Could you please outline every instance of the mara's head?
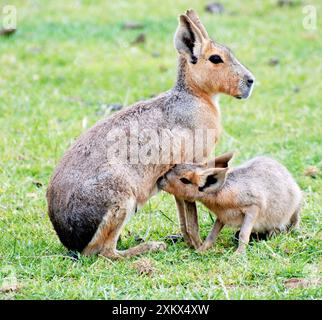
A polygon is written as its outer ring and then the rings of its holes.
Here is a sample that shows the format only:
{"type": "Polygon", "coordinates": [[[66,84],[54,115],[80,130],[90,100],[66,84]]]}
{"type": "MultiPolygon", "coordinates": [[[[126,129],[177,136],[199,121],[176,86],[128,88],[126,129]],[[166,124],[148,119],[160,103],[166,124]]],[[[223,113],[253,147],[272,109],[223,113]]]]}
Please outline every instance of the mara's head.
{"type": "Polygon", "coordinates": [[[186,69],[185,79],[186,83],[192,90],[202,92],[211,95],[222,93],[241,99],[250,97],[254,83],[254,77],[250,71],[237,60],[229,49],[211,39],[194,10],[189,10],[179,18],[179,25],[174,40],[175,46],[182,58],[186,61],[185,65],[186,69]]]}
{"type": "Polygon", "coordinates": [[[225,182],[228,170],[229,170],[228,163],[233,156],[233,153],[227,153],[205,164],[181,164],[177,165],[158,181],[159,188],[176,196],[184,200],[193,201],[201,199],[208,194],[213,193],[221,189],[225,182]]]}

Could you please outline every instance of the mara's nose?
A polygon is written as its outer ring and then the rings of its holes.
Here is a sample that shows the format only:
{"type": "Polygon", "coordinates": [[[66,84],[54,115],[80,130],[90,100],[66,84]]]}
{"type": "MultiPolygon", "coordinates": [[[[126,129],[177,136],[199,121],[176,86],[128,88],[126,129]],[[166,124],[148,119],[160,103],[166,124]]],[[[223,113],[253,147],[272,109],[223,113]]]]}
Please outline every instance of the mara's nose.
{"type": "Polygon", "coordinates": [[[251,77],[247,76],[246,79],[246,83],[248,87],[251,87],[253,85],[254,81],[255,80],[251,77]]]}

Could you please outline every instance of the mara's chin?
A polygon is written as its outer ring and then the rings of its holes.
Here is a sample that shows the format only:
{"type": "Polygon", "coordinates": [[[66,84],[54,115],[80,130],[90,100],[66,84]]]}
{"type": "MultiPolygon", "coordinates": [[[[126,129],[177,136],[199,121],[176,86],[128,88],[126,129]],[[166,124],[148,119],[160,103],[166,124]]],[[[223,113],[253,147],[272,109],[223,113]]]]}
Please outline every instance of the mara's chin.
{"type": "Polygon", "coordinates": [[[240,99],[247,99],[251,96],[253,89],[253,85],[251,88],[244,92],[240,95],[236,95],[235,98],[240,99]]]}
{"type": "Polygon", "coordinates": [[[235,96],[235,98],[240,99],[248,99],[250,97],[251,93],[252,92],[244,94],[243,95],[239,95],[235,96]]]}

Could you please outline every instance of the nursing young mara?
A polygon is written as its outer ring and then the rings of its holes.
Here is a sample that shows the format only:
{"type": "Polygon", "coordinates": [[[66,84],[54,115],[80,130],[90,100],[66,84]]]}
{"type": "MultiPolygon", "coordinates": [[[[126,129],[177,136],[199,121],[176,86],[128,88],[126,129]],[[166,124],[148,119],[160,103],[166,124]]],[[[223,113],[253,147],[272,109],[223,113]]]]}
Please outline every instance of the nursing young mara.
{"type": "MultiPolygon", "coordinates": [[[[176,162],[187,162],[185,156],[189,150],[179,150],[181,157],[180,161],[172,161],[153,163],[130,162],[130,157],[121,158],[122,161],[109,161],[116,155],[111,155],[110,148],[118,138],[114,134],[121,131],[128,137],[133,136],[132,127],[138,126],[137,136],[140,147],[147,143],[146,130],[167,131],[171,139],[172,153],[177,153],[182,137],[172,132],[183,130],[203,130],[207,132],[208,143],[204,144],[202,157],[206,158],[210,153],[220,134],[220,113],[217,105],[213,102],[212,97],[217,94],[222,93],[242,99],[250,96],[255,78],[233,55],[230,50],[212,40],[193,9],[188,11],[180,16],[178,29],[175,34],[174,43],[179,55],[177,79],[172,89],[149,100],[139,102],[100,121],[78,138],[64,155],[54,172],[47,191],[48,209],[51,221],[61,241],[68,249],[80,251],[84,254],[92,254],[99,253],[110,258],[128,257],[152,250],[165,249],[165,244],[158,242],[144,243],[121,252],[116,249],[117,240],[128,218],[142,206],[156,189],[157,180],[173,167],[176,162]]],[[[184,233],[184,217],[181,210],[180,224],[184,233]]],[[[162,158],[164,147],[161,143],[158,147],[162,158]]],[[[192,140],[190,144],[184,144],[191,149],[194,144],[192,140]]],[[[130,143],[125,145],[126,150],[131,147],[130,143]]],[[[180,200],[177,205],[180,209],[180,200]]]]}
{"type": "MultiPolygon", "coordinates": [[[[244,252],[250,238],[251,232],[267,233],[271,234],[298,227],[300,222],[301,190],[290,173],[282,164],[271,158],[264,156],[255,157],[242,165],[234,168],[227,166],[234,153],[227,153],[205,164],[178,164],[162,178],[158,182],[159,188],[172,194],[178,198],[189,202],[200,201],[217,216],[215,225],[202,245],[198,247],[198,251],[205,251],[212,246],[224,225],[240,227],[238,252],[244,252]]],[[[188,230],[199,229],[192,222],[188,221],[188,230]]]]}

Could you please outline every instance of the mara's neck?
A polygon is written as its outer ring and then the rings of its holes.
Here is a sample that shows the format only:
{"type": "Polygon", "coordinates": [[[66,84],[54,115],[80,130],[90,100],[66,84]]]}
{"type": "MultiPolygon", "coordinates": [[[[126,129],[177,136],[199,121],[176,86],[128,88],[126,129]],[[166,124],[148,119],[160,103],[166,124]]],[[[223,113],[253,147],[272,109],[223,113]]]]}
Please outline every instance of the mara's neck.
{"type": "Polygon", "coordinates": [[[187,76],[189,71],[188,68],[188,64],[185,58],[181,55],[180,55],[178,59],[177,73],[177,77],[176,82],[174,89],[180,92],[181,91],[185,91],[190,94],[193,94],[192,90],[190,89],[189,84],[187,80],[188,76],[187,76]]]}
{"type": "Polygon", "coordinates": [[[188,63],[186,59],[183,55],[180,55],[178,61],[178,67],[177,78],[176,83],[174,89],[179,92],[187,93],[205,101],[206,103],[215,107],[214,102],[211,95],[200,88],[191,77],[188,63]]]}

